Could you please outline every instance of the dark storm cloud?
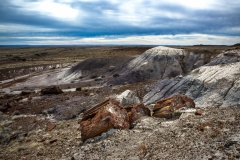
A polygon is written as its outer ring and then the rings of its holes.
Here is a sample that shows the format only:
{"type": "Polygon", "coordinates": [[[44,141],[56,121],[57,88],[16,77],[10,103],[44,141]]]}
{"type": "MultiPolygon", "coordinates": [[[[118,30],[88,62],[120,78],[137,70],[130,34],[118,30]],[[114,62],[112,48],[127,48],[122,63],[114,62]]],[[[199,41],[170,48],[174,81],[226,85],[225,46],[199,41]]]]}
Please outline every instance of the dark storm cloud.
{"type": "Polygon", "coordinates": [[[57,27],[64,25],[63,23],[59,21],[49,17],[41,15],[35,12],[31,12],[27,11],[26,12],[19,10],[21,9],[19,6],[11,4],[9,1],[4,1],[6,2],[1,3],[0,8],[0,16],[1,14],[0,24],[6,24],[10,23],[11,24],[20,24],[36,26],[45,27],[57,27]]]}
{"type": "MultiPolygon", "coordinates": [[[[126,1],[109,1],[105,0],[101,1],[95,0],[86,1],[62,0],[49,1],[49,3],[56,5],[56,7],[46,9],[38,7],[39,4],[47,1],[33,0],[10,0],[8,1],[0,2],[0,28],[0,37],[35,37],[39,36],[44,37],[59,36],[80,38],[85,37],[110,36],[115,35],[121,36],[136,35],[168,35],[189,34],[193,33],[202,34],[233,36],[240,36],[240,2],[229,2],[225,0],[217,1],[213,0],[214,4],[210,7],[200,6],[190,6],[183,3],[171,3],[168,1],[155,2],[157,1],[149,1],[143,0],[140,4],[137,0],[132,2],[126,1]],[[69,11],[78,11],[77,16],[73,16],[62,9],[55,14],[51,14],[57,9],[57,4],[59,4],[63,7],[69,8],[69,11]],[[67,16],[62,18],[56,14],[59,13],[63,14],[66,12],[67,16]],[[11,30],[9,26],[13,26],[17,26],[11,30]],[[17,27],[18,25],[22,26],[21,30],[17,27]],[[29,30],[24,28],[24,26],[28,26],[29,30]]],[[[171,0],[174,2],[179,2],[175,0],[171,0]]]]}

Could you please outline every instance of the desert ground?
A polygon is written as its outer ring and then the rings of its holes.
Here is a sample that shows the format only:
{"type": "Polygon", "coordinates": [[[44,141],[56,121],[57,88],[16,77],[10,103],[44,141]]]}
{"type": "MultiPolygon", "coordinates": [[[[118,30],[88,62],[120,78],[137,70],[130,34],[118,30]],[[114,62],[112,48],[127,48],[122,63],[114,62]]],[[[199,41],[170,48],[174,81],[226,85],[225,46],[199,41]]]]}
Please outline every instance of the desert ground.
{"type": "Polygon", "coordinates": [[[195,159],[240,159],[240,50],[240,45],[236,44],[231,46],[218,45],[172,46],[163,47],[151,46],[50,46],[0,47],[0,159],[6,160],[13,159],[31,160],[36,159],[67,160],[90,159],[195,159]],[[151,116],[143,116],[134,122],[130,129],[118,129],[113,127],[99,135],[83,141],[81,135],[80,124],[85,111],[108,98],[114,98],[127,90],[133,91],[135,97],[148,108],[152,110],[154,105],[159,101],[182,93],[195,101],[195,108],[182,110],[179,116],[168,118],[162,118],[151,116]],[[52,85],[60,88],[62,92],[50,94],[44,94],[42,90],[52,85]],[[196,114],[197,110],[202,113],[196,114]]]}

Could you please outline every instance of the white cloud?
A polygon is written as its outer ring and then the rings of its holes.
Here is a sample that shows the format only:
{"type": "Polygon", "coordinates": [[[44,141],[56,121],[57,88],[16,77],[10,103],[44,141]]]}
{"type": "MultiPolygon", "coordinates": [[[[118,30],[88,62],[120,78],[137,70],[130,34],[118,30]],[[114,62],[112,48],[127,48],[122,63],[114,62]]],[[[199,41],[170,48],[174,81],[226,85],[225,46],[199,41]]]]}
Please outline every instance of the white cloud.
{"type": "Polygon", "coordinates": [[[18,2],[13,4],[20,6],[22,11],[24,12],[28,11],[29,12],[36,12],[42,15],[55,18],[59,20],[66,21],[75,21],[78,17],[79,15],[83,15],[79,9],[72,8],[70,4],[70,2],[74,2],[71,0],[58,1],[62,3],[54,2],[53,0],[44,0],[33,2],[26,2],[23,0],[17,0],[18,2]],[[67,3],[63,3],[64,2],[69,2],[67,3]]]}
{"type": "Polygon", "coordinates": [[[169,3],[177,5],[182,5],[180,6],[186,7],[192,9],[211,9],[213,8],[215,4],[219,3],[219,1],[213,0],[168,0],[166,1],[165,2],[165,3],[169,3]]]}
{"type": "MultiPolygon", "coordinates": [[[[90,44],[97,45],[194,45],[198,44],[217,45],[232,45],[239,42],[240,37],[238,36],[220,36],[201,34],[191,34],[187,35],[182,34],[178,35],[161,35],[139,36],[133,36],[121,37],[115,36],[95,37],[87,38],[65,37],[14,37],[18,40],[22,40],[23,44],[44,45],[86,45],[90,44]]],[[[0,43],[5,38],[3,37],[1,38],[0,39],[0,43]]]]}
{"type": "Polygon", "coordinates": [[[78,44],[117,44],[115,45],[122,44],[128,45],[132,44],[155,45],[193,45],[198,44],[219,45],[231,45],[239,42],[240,37],[238,36],[220,36],[201,34],[192,34],[186,35],[183,34],[179,35],[174,35],[176,36],[170,35],[160,35],[140,36],[132,36],[122,37],[116,38],[118,37],[112,37],[109,39],[108,37],[86,38],[75,40],[71,43],[78,44]]]}
{"type": "Polygon", "coordinates": [[[56,31],[56,29],[50,28],[39,27],[26,25],[18,24],[9,24],[5,25],[7,24],[1,25],[0,23],[0,31],[6,33],[12,33],[16,32],[20,33],[25,32],[47,32],[56,31]]]}

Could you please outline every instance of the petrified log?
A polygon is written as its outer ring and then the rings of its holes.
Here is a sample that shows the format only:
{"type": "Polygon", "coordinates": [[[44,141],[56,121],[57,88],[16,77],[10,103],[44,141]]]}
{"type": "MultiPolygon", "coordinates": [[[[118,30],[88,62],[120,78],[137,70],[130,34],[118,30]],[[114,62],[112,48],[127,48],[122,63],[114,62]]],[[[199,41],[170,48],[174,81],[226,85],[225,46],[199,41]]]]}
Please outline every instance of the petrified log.
{"type": "Polygon", "coordinates": [[[143,105],[145,104],[140,103],[142,104],[133,105],[135,106],[124,108],[128,111],[128,115],[131,123],[135,121],[143,116],[151,116],[151,112],[148,108],[143,105]],[[131,111],[130,109],[131,107],[131,111]]]}
{"type": "Polygon", "coordinates": [[[130,128],[129,118],[126,110],[122,108],[122,106],[116,100],[112,99],[109,99],[95,106],[88,110],[84,113],[83,119],[80,123],[80,127],[81,135],[83,141],[101,134],[102,133],[112,128],[122,129],[126,129],[130,128]]]}
{"type": "Polygon", "coordinates": [[[193,100],[185,95],[180,94],[169,98],[162,100],[158,102],[157,103],[154,107],[153,112],[154,112],[153,115],[154,117],[165,118],[172,118],[174,115],[175,111],[179,110],[179,109],[184,107],[189,108],[195,108],[195,104],[193,100]]]}
{"type": "Polygon", "coordinates": [[[41,93],[44,94],[60,94],[64,92],[58,87],[56,86],[50,86],[52,87],[48,87],[41,90],[41,93]]]}

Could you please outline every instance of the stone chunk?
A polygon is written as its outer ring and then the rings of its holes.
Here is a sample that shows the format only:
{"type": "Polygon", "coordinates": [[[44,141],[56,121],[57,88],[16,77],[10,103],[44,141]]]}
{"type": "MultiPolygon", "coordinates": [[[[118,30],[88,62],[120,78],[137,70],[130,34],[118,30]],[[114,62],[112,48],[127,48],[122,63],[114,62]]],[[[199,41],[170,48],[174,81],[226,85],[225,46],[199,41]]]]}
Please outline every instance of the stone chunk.
{"type": "Polygon", "coordinates": [[[185,108],[195,108],[195,104],[193,100],[186,96],[181,94],[168,98],[163,100],[160,100],[154,107],[153,111],[153,115],[154,117],[165,118],[173,118],[175,114],[177,111],[178,110],[184,107],[185,108]]]}
{"type": "MultiPolygon", "coordinates": [[[[132,106],[130,111],[128,111],[128,115],[131,123],[144,116],[151,116],[151,112],[148,108],[143,105],[145,104],[140,103],[142,104],[139,104],[132,106]]],[[[130,110],[128,109],[126,108],[126,110],[130,110]]]]}
{"type": "Polygon", "coordinates": [[[48,94],[60,94],[64,92],[57,86],[50,86],[52,87],[48,87],[41,90],[41,92],[43,95],[48,94]]]}
{"type": "Polygon", "coordinates": [[[139,104],[140,102],[139,98],[136,96],[135,92],[128,90],[125,91],[116,97],[116,98],[121,104],[122,105],[124,106],[131,105],[139,104]]]}
{"type": "Polygon", "coordinates": [[[196,110],[195,115],[202,115],[204,112],[204,110],[200,109],[198,110],[196,110]]]}
{"type": "Polygon", "coordinates": [[[23,90],[21,93],[22,97],[24,95],[28,95],[35,92],[28,90],[23,90]]]}
{"type": "Polygon", "coordinates": [[[80,123],[80,128],[82,140],[84,141],[90,138],[92,138],[102,133],[107,131],[112,128],[117,129],[129,129],[131,124],[135,121],[143,116],[150,116],[150,110],[147,108],[142,104],[133,105],[125,106],[123,107],[117,100],[113,99],[108,99],[104,101],[91,108],[86,111],[85,112],[82,119],[80,123]]]}
{"type": "Polygon", "coordinates": [[[56,126],[56,124],[50,124],[52,125],[48,125],[45,131],[49,131],[53,130],[56,126]]]}
{"type": "Polygon", "coordinates": [[[109,99],[105,101],[92,108],[85,112],[82,120],[80,123],[80,129],[83,142],[84,141],[90,138],[92,138],[102,133],[107,131],[112,128],[122,129],[126,129],[130,128],[129,118],[126,110],[122,108],[122,107],[119,102],[113,99],[109,99]]]}
{"type": "Polygon", "coordinates": [[[14,108],[14,106],[10,103],[5,104],[7,105],[1,106],[0,107],[0,111],[4,113],[5,112],[9,111],[9,110],[14,108]]]}

